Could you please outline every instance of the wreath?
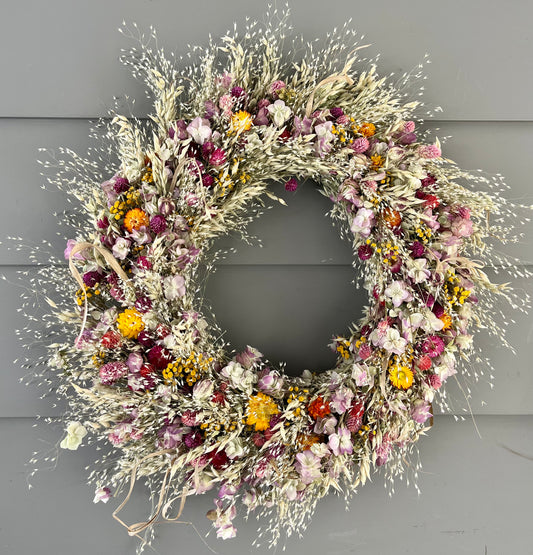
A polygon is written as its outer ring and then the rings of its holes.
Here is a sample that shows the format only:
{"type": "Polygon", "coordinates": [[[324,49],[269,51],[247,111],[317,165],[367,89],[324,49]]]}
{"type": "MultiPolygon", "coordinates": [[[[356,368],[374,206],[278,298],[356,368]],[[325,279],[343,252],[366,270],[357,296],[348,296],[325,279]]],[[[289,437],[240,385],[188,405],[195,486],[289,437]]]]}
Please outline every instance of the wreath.
{"type": "Polygon", "coordinates": [[[487,326],[503,343],[503,324],[496,323],[495,296],[502,296],[517,306],[507,286],[494,285],[483,270],[487,260],[503,263],[512,274],[513,262],[495,255],[488,240],[491,236],[512,237],[510,222],[516,208],[501,195],[502,182],[462,170],[442,156],[441,144],[421,129],[420,102],[410,100],[406,87],[422,75],[408,75],[397,86],[377,76],[373,64],[356,73],[359,51],[354,34],[330,35],[326,49],[316,54],[311,46],[297,59],[284,59],[281,50],[287,28],[286,21],[248,25],[244,37],[225,36],[220,44],[192,51],[198,58],[188,69],[179,69],[139,33],[141,46],[124,54],[123,61],[146,83],[154,99],[154,112],[147,121],[114,113],[94,130],[107,143],[87,160],[68,150],[57,164],[47,164],[49,179],[69,192],[79,214],[76,238],[68,240],[65,256],[70,265],[41,269],[40,288],[51,283],[56,293],[49,330],[56,334],[43,376],[60,375],[59,392],[70,402],[62,448],[77,449],[83,442],[108,446],[88,478],[96,486],[95,503],[125,492],[126,498],[113,514],[134,536],[149,531],[157,518],[178,519],[187,496],[216,492],[215,508],[207,514],[221,539],[237,534],[232,522],[239,504],[266,517],[269,543],[276,544],[282,529],[289,534],[304,528],[319,499],[334,489],[349,495],[365,483],[377,466],[385,468],[389,477],[405,475],[414,442],[429,429],[433,400],[448,403],[438,390],[456,372],[461,358],[463,376],[480,377],[468,362],[482,360],[472,344],[471,324],[487,326]],[[281,182],[292,192],[305,180],[313,180],[332,202],[330,214],[353,249],[355,268],[369,300],[358,323],[333,339],[332,347],[338,356],[334,369],[291,377],[272,365],[253,346],[237,354],[223,341],[221,330],[207,314],[201,286],[217,262],[214,240],[235,230],[246,236],[246,224],[261,213],[263,196],[273,197],[271,181],[281,182]],[[119,516],[139,476],[147,480],[155,509],[147,521],[128,526],[119,516]],[[71,273],[78,284],[74,305],[71,273]]]}

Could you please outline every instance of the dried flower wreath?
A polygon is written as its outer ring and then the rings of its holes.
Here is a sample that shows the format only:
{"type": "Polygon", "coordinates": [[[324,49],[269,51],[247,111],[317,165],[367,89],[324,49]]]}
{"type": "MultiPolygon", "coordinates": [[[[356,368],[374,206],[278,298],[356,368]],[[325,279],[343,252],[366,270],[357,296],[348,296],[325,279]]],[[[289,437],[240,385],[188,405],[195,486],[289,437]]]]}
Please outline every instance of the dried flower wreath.
{"type": "Polygon", "coordinates": [[[150,88],[156,109],[148,122],[115,114],[107,123],[102,158],[114,159],[104,182],[94,169],[96,158],[85,160],[66,149],[60,165],[47,163],[50,181],[72,194],[76,206],[83,209],[76,240],[69,240],[65,255],[70,267],[41,268],[36,290],[52,283],[61,300],[52,302],[56,337],[43,376],[60,371],[60,392],[69,402],[67,433],[60,446],[75,450],[82,442],[112,444],[112,451],[102,456],[89,478],[97,487],[95,501],[105,501],[143,476],[151,488],[155,508],[149,521],[127,527],[131,535],[149,531],[156,518],[168,518],[175,501],[182,506],[186,496],[217,490],[216,508],[208,514],[221,538],[232,538],[238,502],[267,516],[269,543],[276,543],[283,528],[289,534],[304,528],[319,499],[332,489],[351,494],[368,479],[374,467],[385,465],[390,476],[402,476],[412,444],[428,429],[431,406],[445,380],[456,373],[457,362],[482,360],[472,344],[471,325],[481,322],[503,342],[504,324],[496,324],[495,296],[504,297],[517,310],[517,297],[504,286],[493,284],[484,272],[485,261],[505,267],[511,276],[521,275],[513,261],[495,254],[487,239],[495,235],[513,237],[510,223],[518,210],[501,195],[502,181],[463,171],[442,155],[439,141],[428,142],[429,132],[420,132],[419,102],[408,101],[407,86],[422,75],[406,75],[397,86],[377,77],[373,65],[356,75],[355,35],[346,28],[328,37],[328,47],[317,53],[309,44],[299,61],[283,59],[282,44],[288,29],[286,21],[249,25],[243,38],[224,36],[220,45],[210,44],[188,69],[180,70],[140,35],[142,48],[128,51],[123,60],[150,88]],[[263,194],[274,198],[268,182],[282,181],[292,191],[305,179],[313,179],[332,202],[331,214],[353,246],[354,266],[361,268],[370,302],[357,326],[332,341],[339,358],[333,370],[291,377],[271,366],[254,347],[235,355],[220,338],[219,328],[204,315],[201,282],[214,266],[213,241],[233,230],[242,230],[260,211],[263,194]],[[79,285],[73,310],[70,271],[79,285]]]}

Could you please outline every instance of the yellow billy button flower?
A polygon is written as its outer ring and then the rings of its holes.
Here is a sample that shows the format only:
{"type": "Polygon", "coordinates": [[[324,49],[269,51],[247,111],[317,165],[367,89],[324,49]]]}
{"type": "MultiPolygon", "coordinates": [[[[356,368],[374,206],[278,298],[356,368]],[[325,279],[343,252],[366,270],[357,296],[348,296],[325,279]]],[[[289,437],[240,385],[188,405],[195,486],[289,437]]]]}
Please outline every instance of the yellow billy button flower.
{"type": "Polygon", "coordinates": [[[274,415],[279,413],[279,409],[273,398],[260,392],[258,394],[249,398],[246,413],[246,424],[250,426],[255,425],[255,431],[263,431],[268,429],[271,417],[274,415]]]}
{"type": "Polygon", "coordinates": [[[251,114],[245,111],[241,110],[234,114],[231,119],[231,131],[239,134],[250,129],[252,125],[253,120],[251,114]]]}
{"type": "Polygon", "coordinates": [[[143,331],[145,326],[141,316],[135,309],[127,309],[117,317],[117,328],[124,338],[136,339],[141,332],[143,331]]]}
{"type": "Polygon", "coordinates": [[[396,365],[391,367],[389,371],[389,375],[391,383],[398,389],[408,389],[413,383],[413,371],[407,366],[403,366],[396,365]]]}

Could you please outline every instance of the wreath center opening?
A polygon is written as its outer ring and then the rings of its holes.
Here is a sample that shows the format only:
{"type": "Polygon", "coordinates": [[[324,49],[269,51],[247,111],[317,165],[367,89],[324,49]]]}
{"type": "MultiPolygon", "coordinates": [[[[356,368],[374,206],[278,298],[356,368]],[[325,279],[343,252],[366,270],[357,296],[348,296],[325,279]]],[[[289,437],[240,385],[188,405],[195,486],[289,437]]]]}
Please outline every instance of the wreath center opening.
{"type": "Polygon", "coordinates": [[[368,299],[364,289],[356,290],[353,284],[352,253],[348,242],[340,238],[338,228],[334,227],[328,213],[332,202],[318,192],[320,185],[308,179],[301,184],[296,192],[285,192],[280,184],[273,184],[272,191],[286,202],[288,207],[274,202],[265,212],[248,226],[247,233],[254,239],[252,244],[247,244],[238,236],[227,236],[215,242],[214,249],[231,251],[209,278],[206,287],[206,297],[231,349],[241,350],[250,345],[262,352],[272,364],[286,364],[285,373],[292,376],[300,375],[305,368],[317,373],[334,367],[337,354],[329,345],[334,334],[344,334],[357,318],[368,299]]]}

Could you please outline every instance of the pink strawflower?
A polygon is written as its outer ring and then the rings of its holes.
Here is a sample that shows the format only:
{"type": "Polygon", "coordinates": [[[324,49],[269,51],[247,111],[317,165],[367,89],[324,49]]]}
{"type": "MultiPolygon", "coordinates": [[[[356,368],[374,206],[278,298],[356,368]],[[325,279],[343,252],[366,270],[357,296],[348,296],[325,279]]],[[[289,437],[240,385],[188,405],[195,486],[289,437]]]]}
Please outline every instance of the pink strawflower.
{"type": "Polygon", "coordinates": [[[440,355],[444,351],[445,345],[443,340],[439,336],[433,335],[425,339],[422,345],[422,351],[430,357],[434,358],[440,355]]]}
{"type": "Polygon", "coordinates": [[[428,377],[428,382],[431,387],[435,389],[439,389],[442,385],[442,381],[440,377],[436,374],[433,374],[428,377]]]}
{"type": "Polygon", "coordinates": [[[414,131],[415,127],[415,122],[411,121],[406,121],[408,122],[404,122],[403,127],[403,132],[406,133],[411,133],[414,131]]]}
{"type": "Polygon", "coordinates": [[[345,115],[342,115],[336,119],[336,123],[339,125],[347,125],[350,123],[350,119],[349,117],[345,115]]]}
{"type": "Polygon", "coordinates": [[[222,110],[224,115],[228,117],[232,114],[232,109],[234,105],[235,101],[235,100],[231,95],[227,94],[222,96],[221,96],[219,100],[219,106],[222,110]]]}
{"type": "Polygon", "coordinates": [[[365,137],[362,137],[355,139],[353,143],[349,146],[356,154],[360,154],[365,152],[369,149],[370,144],[367,138],[365,137]]]}
{"type": "Polygon", "coordinates": [[[195,426],[197,423],[197,414],[196,412],[191,410],[187,410],[181,415],[182,423],[186,426],[195,426]]]}
{"type": "Polygon", "coordinates": [[[420,157],[428,159],[432,159],[437,158],[441,156],[441,149],[436,145],[421,145],[418,149],[418,153],[420,157]]]}
{"type": "Polygon", "coordinates": [[[430,369],[432,365],[432,363],[431,358],[427,355],[423,355],[417,362],[416,364],[419,370],[422,371],[426,371],[430,369]]]}
{"type": "Polygon", "coordinates": [[[298,185],[298,183],[296,179],[294,178],[290,178],[285,184],[285,189],[288,191],[293,192],[297,189],[298,185]]]}
{"type": "Polygon", "coordinates": [[[470,219],[471,215],[470,209],[466,207],[462,206],[459,206],[457,209],[457,214],[462,218],[466,220],[470,219]]]}

